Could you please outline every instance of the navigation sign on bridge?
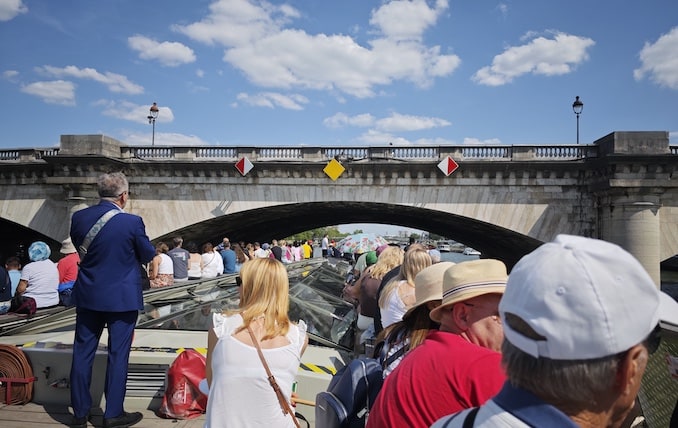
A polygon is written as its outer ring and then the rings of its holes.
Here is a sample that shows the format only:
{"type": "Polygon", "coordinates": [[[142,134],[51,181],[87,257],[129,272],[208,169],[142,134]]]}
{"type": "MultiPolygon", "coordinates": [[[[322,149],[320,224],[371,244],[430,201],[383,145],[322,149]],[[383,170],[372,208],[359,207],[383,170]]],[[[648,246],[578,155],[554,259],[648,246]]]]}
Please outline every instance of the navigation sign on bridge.
{"type": "Polygon", "coordinates": [[[448,176],[454,172],[459,166],[456,161],[449,156],[448,156],[442,160],[438,165],[438,168],[447,176],[448,176]]]}
{"type": "Polygon", "coordinates": [[[244,176],[253,168],[253,164],[251,163],[247,157],[243,157],[235,164],[235,168],[244,176]]]}

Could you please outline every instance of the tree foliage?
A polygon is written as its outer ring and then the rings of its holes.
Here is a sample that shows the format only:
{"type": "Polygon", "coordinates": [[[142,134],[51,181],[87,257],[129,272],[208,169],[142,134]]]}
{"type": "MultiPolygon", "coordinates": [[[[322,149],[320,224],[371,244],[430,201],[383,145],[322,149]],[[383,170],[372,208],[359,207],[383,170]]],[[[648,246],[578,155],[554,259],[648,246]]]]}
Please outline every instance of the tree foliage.
{"type": "Polygon", "coordinates": [[[330,239],[338,240],[348,235],[348,233],[344,233],[340,232],[337,226],[330,226],[326,227],[313,229],[295,234],[291,236],[285,238],[285,240],[292,241],[296,240],[301,241],[307,241],[309,240],[320,241],[326,233],[330,239]]]}

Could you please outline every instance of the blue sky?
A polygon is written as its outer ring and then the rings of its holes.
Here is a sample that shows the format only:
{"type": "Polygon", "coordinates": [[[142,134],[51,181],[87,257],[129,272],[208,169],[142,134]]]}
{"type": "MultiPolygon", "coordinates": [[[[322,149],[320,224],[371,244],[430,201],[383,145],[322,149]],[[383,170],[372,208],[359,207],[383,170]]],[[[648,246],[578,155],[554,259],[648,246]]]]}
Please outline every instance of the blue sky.
{"type": "Polygon", "coordinates": [[[674,0],[624,1],[464,0],[374,1],[360,0],[218,1],[198,0],[182,1],[0,0],[0,148],[49,147],[58,145],[60,134],[104,134],[133,145],[151,145],[151,126],[146,119],[150,105],[156,101],[160,108],[155,137],[156,145],[355,146],[392,144],[575,144],[576,119],[571,106],[577,94],[585,104],[580,119],[580,141],[587,144],[613,131],[670,131],[672,144],[678,144],[678,2],[674,0]]]}

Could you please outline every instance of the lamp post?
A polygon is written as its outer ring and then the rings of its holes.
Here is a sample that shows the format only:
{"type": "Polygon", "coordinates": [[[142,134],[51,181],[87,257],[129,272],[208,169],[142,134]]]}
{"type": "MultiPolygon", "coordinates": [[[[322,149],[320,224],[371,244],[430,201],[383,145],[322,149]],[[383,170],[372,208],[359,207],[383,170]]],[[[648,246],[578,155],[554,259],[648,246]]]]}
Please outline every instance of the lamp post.
{"type": "Polygon", "coordinates": [[[583,102],[581,101],[579,96],[576,96],[575,100],[572,105],[573,110],[576,116],[576,131],[577,129],[576,140],[577,144],[579,144],[579,118],[581,113],[583,109],[583,102]]]}
{"type": "Polygon", "coordinates": [[[155,123],[159,113],[159,109],[156,102],[154,102],[150,108],[149,112],[149,116],[147,117],[149,121],[149,124],[152,124],[152,146],[154,146],[155,128],[155,123]]]}

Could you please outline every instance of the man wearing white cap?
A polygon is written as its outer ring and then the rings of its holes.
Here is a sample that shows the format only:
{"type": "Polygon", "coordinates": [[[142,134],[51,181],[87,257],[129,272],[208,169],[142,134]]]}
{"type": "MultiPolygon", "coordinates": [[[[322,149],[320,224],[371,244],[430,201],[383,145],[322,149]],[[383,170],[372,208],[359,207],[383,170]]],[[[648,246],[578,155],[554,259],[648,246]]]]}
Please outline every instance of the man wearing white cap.
{"type": "Polygon", "coordinates": [[[505,341],[502,346],[502,359],[508,379],[500,392],[480,409],[467,410],[439,420],[433,427],[533,427],[619,427],[633,407],[649,355],[659,346],[658,321],[678,325],[678,303],[657,289],[653,281],[638,261],[621,247],[604,241],[561,234],[553,242],[545,244],[521,259],[512,270],[499,310],[504,324],[505,341]],[[474,424],[469,424],[468,419],[475,419],[474,424]]]}
{"type": "Polygon", "coordinates": [[[440,324],[439,330],[429,332],[423,343],[408,353],[391,374],[387,376],[368,418],[367,428],[416,427],[428,427],[439,418],[450,413],[482,404],[497,393],[506,379],[500,364],[501,358],[499,351],[503,338],[502,326],[498,313],[498,303],[506,286],[507,274],[505,264],[498,260],[483,259],[463,262],[448,268],[443,275],[442,304],[430,311],[430,319],[440,324]]]}

